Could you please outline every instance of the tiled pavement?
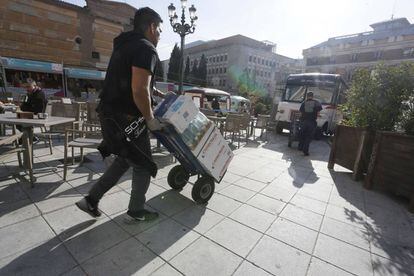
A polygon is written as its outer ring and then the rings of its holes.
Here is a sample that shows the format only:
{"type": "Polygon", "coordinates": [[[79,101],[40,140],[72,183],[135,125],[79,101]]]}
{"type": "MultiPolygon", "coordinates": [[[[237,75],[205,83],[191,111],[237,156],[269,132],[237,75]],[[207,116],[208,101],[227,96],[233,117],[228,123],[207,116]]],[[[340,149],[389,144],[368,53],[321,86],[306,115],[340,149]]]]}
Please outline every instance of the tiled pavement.
{"type": "Polygon", "coordinates": [[[100,207],[104,215],[96,221],[73,206],[106,168],[96,152],[89,152],[88,157],[91,161],[80,167],[76,165],[71,168],[66,182],[62,180],[62,166],[58,159],[62,158],[62,146],[56,146],[54,155],[48,155],[48,149],[39,144],[35,151],[37,184],[33,189],[20,177],[16,176],[16,161],[0,164],[0,275],[223,275],[414,275],[414,216],[406,211],[406,201],[379,192],[364,190],[360,184],[351,180],[349,172],[337,166],[333,172],[327,169],[329,147],[326,141],[316,141],[311,146],[311,157],[303,157],[298,151],[288,148],[286,136],[269,136],[269,143],[251,142],[235,151],[235,157],[223,181],[216,186],[216,193],[206,206],[194,204],[191,198],[191,185],[187,185],[181,193],[170,190],[166,181],[167,174],[174,165],[170,157],[163,154],[156,154],[161,170],[148,191],[148,207],[159,211],[161,216],[156,222],[128,225],[123,222],[129,198],[131,177],[127,175],[102,199],[100,207]]]}

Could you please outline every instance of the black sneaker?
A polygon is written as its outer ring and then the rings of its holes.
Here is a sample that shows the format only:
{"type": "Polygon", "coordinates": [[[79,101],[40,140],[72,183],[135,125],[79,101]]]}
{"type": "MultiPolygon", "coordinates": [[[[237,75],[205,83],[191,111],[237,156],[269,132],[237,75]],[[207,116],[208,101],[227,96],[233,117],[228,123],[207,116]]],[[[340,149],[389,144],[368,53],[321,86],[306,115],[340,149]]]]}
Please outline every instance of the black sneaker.
{"type": "Polygon", "coordinates": [[[131,224],[144,221],[147,222],[152,221],[158,218],[159,216],[160,215],[156,212],[152,212],[148,210],[144,209],[141,210],[136,212],[127,211],[127,216],[124,220],[125,223],[127,224],[131,224]]]}
{"type": "Polygon", "coordinates": [[[101,213],[98,208],[97,204],[93,204],[90,200],[89,197],[84,197],[84,198],[77,202],[76,201],[76,206],[81,210],[89,214],[93,217],[100,217],[101,215],[101,213]]]}
{"type": "Polygon", "coordinates": [[[304,152],[304,156],[309,156],[309,153],[308,152],[304,152]]]}

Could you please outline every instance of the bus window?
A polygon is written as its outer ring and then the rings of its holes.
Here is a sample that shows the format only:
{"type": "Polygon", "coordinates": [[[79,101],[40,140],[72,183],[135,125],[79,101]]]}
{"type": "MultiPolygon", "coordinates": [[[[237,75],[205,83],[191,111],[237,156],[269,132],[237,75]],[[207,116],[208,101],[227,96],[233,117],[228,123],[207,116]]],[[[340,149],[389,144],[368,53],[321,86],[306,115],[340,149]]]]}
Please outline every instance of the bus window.
{"type": "Polygon", "coordinates": [[[309,85],[307,89],[307,93],[312,92],[313,92],[314,96],[313,98],[316,100],[317,100],[323,104],[328,104],[332,103],[332,98],[334,94],[335,88],[336,87],[324,86],[311,86],[309,85]]]}
{"type": "Polygon", "coordinates": [[[306,86],[296,85],[289,85],[286,87],[286,91],[284,96],[284,100],[290,102],[302,102],[304,99],[305,92],[306,90],[306,86]]]}

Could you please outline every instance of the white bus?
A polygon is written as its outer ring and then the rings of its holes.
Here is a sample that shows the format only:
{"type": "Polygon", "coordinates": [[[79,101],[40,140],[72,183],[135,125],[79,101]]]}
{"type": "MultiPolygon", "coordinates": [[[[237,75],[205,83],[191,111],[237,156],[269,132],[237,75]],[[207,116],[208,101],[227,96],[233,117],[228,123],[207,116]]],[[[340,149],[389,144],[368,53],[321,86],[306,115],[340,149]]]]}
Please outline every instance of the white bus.
{"type": "Polygon", "coordinates": [[[276,117],[277,125],[276,129],[277,133],[282,133],[283,129],[290,129],[291,120],[299,113],[300,104],[306,99],[306,94],[309,92],[313,92],[315,99],[321,102],[323,108],[318,115],[317,121],[318,133],[324,133],[328,134],[333,133],[336,125],[342,118],[342,114],[337,108],[339,104],[344,103],[345,99],[345,94],[348,87],[340,75],[336,74],[308,73],[296,74],[289,75],[286,82],[286,86],[280,102],[279,101],[276,117]]]}

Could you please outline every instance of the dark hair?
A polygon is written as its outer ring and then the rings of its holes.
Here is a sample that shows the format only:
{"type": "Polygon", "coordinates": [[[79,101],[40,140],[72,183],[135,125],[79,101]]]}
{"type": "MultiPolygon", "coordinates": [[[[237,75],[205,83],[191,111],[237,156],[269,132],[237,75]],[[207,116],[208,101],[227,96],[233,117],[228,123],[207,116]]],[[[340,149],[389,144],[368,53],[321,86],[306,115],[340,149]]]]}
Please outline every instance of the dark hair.
{"type": "Polygon", "coordinates": [[[312,97],[314,96],[314,93],[313,92],[309,92],[308,91],[307,96],[312,97]]]}
{"type": "Polygon", "coordinates": [[[134,18],[134,29],[135,31],[143,34],[152,23],[158,24],[163,22],[163,21],[158,13],[152,9],[148,7],[144,7],[146,8],[141,8],[136,11],[134,18]]]}

